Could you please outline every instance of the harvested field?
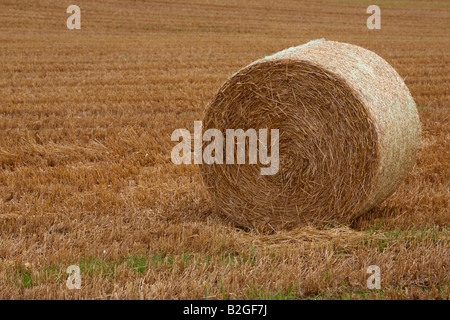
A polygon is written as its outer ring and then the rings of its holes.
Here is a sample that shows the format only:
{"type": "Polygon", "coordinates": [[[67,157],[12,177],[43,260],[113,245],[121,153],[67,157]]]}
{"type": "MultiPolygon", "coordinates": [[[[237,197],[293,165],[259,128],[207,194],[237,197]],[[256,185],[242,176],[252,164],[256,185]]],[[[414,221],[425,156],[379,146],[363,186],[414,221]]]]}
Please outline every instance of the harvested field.
{"type": "Polygon", "coordinates": [[[66,25],[68,1],[2,0],[0,4],[0,220],[0,299],[390,299],[448,299],[450,291],[450,217],[449,213],[450,151],[450,4],[446,1],[379,1],[382,15],[381,30],[369,30],[366,26],[368,2],[363,1],[198,1],[136,1],[123,3],[117,0],[99,2],[77,1],[81,9],[81,30],[68,30],[66,25]],[[171,160],[171,133],[178,128],[193,129],[193,121],[203,119],[204,110],[224,81],[237,70],[262,57],[319,37],[354,44],[370,50],[384,58],[404,79],[418,108],[422,130],[421,147],[416,164],[404,182],[390,198],[361,218],[346,224],[321,227],[308,226],[274,233],[263,233],[234,224],[216,211],[196,165],[174,165],[171,160]],[[81,269],[82,289],[69,290],[66,286],[66,267],[77,264],[81,269]],[[378,265],[381,271],[381,290],[367,290],[367,271],[369,265],[378,265]]]}

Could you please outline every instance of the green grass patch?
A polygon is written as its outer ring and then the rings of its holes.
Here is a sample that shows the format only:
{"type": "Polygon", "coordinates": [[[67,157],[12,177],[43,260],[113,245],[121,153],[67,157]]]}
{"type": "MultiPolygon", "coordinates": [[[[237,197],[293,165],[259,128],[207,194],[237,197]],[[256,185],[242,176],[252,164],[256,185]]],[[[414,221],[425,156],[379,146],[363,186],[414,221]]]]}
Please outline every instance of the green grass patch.
{"type": "Polygon", "coordinates": [[[81,261],[77,264],[80,268],[81,274],[87,275],[92,278],[93,276],[99,274],[106,277],[110,276],[114,276],[117,267],[117,263],[113,261],[107,261],[103,259],[94,257],[89,258],[81,261]]]}
{"type": "Polygon", "coordinates": [[[162,251],[152,255],[137,254],[139,255],[128,255],[122,259],[114,260],[107,260],[99,257],[91,256],[74,263],[49,265],[34,268],[29,266],[27,267],[23,264],[7,267],[6,274],[6,283],[9,285],[15,285],[16,287],[29,289],[38,284],[53,282],[65,282],[69,276],[66,272],[68,265],[77,265],[80,269],[82,279],[86,277],[91,278],[95,276],[108,277],[115,278],[117,268],[124,264],[136,274],[142,275],[152,268],[167,268],[171,270],[175,259],[179,256],[183,263],[191,263],[193,260],[193,256],[187,253],[182,253],[178,255],[166,254],[162,251]]]}
{"type": "Polygon", "coordinates": [[[301,296],[297,294],[297,288],[295,285],[285,290],[282,290],[273,292],[266,289],[261,288],[251,287],[246,291],[245,298],[252,300],[297,300],[301,298],[301,296]]]}
{"type": "Polygon", "coordinates": [[[376,248],[381,252],[386,248],[397,242],[409,243],[409,244],[422,242],[437,243],[449,237],[449,229],[430,226],[423,226],[412,229],[406,230],[396,228],[392,230],[379,230],[380,225],[379,224],[367,230],[368,236],[361,240],[361,245],[365,247],[376,248]],[[376,233],[378,237],[373,237],[376,233]]]}
{"type": "Polygon", "coordinates": [[[427,106],[421,105],[417,105],[417,109],[420,111],[425,111],[427,108],[427,106]]]}
{"type": "Polygon", "coordinates": [[[31,271],[26,268],[22,265],[21,265],[16,268],[16,272],[14,282],[15,285],[20,288],[24,288],[28,289],[33,287],[33,280],[31,271]]]}

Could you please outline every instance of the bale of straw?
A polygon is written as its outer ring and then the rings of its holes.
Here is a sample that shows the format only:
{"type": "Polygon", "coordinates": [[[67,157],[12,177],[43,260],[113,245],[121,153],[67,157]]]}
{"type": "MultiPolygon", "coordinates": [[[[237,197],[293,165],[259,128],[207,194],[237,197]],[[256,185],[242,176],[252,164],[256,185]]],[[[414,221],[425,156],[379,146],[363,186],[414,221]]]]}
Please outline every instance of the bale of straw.
{"type": "Polygon", "coordinates": [[[203,180],[219,210],[238,225],[261,230],[277,230],[302,225],[317,225],[349,223],[383,201],[394,192],[413,166],[420,141],[420,123],[415,103],[402,78],[389,64],[375,53],[354,45],[321,39],[297,47],[293,47],[256,61],[237,72],[226,81],[207,108],[204,118],[204,129],[217,128],[225,135],[227,129],[279,129],[279,171],[274,175],[260,175],[260,168],[266,166],[259,164],[201,164],[201,170],[203,180]]]}

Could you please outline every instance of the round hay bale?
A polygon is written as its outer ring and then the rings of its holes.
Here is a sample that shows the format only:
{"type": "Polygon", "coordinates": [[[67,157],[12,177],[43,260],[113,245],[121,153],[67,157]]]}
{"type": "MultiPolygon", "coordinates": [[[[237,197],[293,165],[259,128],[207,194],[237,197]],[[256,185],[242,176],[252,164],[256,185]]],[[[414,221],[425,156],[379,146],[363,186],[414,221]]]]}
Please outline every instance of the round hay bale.
{"type": "MultiPolygon", "coordinates": [[[[416,106],[406,85],[397,72],[384,60],[375,53],[354,45],[321,39],[297,47],[293,47],[256,61],[237,72],[226,81],[208,107],[203,121],[204,129],[216,128],[226,135],[226,129],[279,129],[279,171],[273,175],[261,175],[260,169],[267,166],[260,164],[201,164],[201,171],[204,182],[219,210],[238,225],[261,230],[274,230],[308,224],[321,225],[333,223],[349,223],[383,201],[396,190],[413,166],[420,141],[420,124],[416,106]]],[[[248,140],[245,153],[248,157],[248,140]]]]}

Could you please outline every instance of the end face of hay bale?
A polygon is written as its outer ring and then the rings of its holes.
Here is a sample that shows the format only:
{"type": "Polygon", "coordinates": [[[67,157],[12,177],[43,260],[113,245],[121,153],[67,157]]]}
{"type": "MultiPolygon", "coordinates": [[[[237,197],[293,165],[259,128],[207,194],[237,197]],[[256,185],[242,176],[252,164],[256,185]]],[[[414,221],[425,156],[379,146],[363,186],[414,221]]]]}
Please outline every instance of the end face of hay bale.
{"type": "MultiPolygon", "coordinates": [[[[274,175],[261,176],[260,171],[262,164],[203,164],[201,168],[203,179],[219,210],[239,225],[260,229],[278,229],[301,224],[323,224],[333,222],[348,222],[381,202],[395,190],[405,177],[414,163],[419,143],[420,124],[414,102],[402,79],[388,63],[374,53],[359,47],[338,42],[318,40],[301,46],[288,49],[257,61],[242,69],[225,82],[207,109],[204,120],[205,130],[215,128],[226,134],[226,129],[279,129],[279,171],[274,175]]],[[[246,141],[246,154],[248,160],[248,141],[246,141]]]]}

